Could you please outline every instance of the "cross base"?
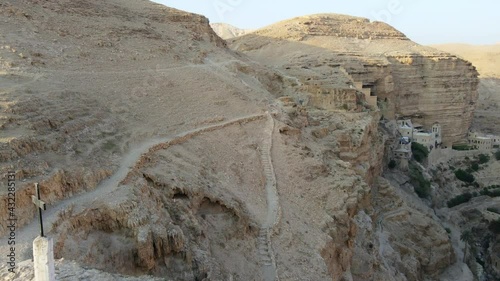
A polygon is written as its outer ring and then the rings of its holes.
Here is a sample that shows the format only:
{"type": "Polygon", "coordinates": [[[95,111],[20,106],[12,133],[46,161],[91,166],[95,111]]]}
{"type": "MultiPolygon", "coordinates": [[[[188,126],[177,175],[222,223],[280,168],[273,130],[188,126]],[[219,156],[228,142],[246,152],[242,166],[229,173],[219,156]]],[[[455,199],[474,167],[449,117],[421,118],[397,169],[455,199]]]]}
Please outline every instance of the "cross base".
{"type": "Polygon", "coordinates": [[[35,281],[55,281],[54,257],[53,252],[53,239],[45,237],[38,236],[33,242],[34,271],[35,275],[35,281]]]}

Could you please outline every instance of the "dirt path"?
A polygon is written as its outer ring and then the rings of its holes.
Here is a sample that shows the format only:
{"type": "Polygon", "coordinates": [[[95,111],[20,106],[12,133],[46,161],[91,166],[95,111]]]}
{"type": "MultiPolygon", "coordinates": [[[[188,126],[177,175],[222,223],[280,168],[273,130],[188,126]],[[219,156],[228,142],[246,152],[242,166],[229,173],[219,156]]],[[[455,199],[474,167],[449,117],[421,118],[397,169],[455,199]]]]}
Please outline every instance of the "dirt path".
{"type": "Polygon", "coordinates": [[[270,235],[274,226],[278,221],[279,214],[280,210],[276,179],[272,162],[271,152],[272,150],[272,141],[274,129],[274,120],[268,112],[268,119],[265,130],[266,134],[266,139],[264,140],[260,151],[261,155],[261,161],[264,169],[264,173],[266,180],[265,186],[267,197],[267,203],[268,207],[267,212],[267,216],[265,222],[261,227],[259,231],[259,235],[257,239],[257,244],[259,259],[261,263],[263,277],[265,281],[271,281],[278,280],[275,257],[272,247],[271,239],[270,235]]]}
{"type": "Polygon", "coordinates": [[[44,73],[71,74],[81,75],[84,74],[89,75],[93,75],[114,74],[112,75],[121,74],[131,74],[146,73],[165,72],[177,70],[181,69],[196,68],[206,68],[211,69],[215,66],[219,66],[218,67],[231,64],[237,62],[242,62],[238,60],[229,60],[221,62],[214,62],[210,60],[207,60],[208,63],[204,64],[190,64],[186,65],[186,64],[175,66],[167,68],[155,68],[143,69],[112,71],[102,71],[98,70],[94,71],[72,70],[59,70],[43,69],[44,73]]]}
{"type": "MultiPolygon", "coordinates": [[[[171,137],[160,137],[148,140],[141,143],[130,149],[122,159],[121,163],[117,171],[109,178],[101,182],[94,190],[76,195],[52,206],[48,206],[48,210],[43,213],[44,229],[46,233],[50,233],[53,223],[57,221],[60,212],[72,206],[78,209],[82,209],[89,206],[96,200],[100,200],[119,188],[121,182],[129,173],[143,154],[148,152],[152,148],[157,145],[179,139],[186,140],[199,134],[204,132],[211,131],[226,127],[234,124],[262,119],[267,115],[255,114],[230,120],[220,123],[183,132],[171,137]]],[[[18,261],[31,258],[31,252],[32,242],[39,234],[39,227],[38,220],[33,220],[30,224],[17,229],[16,238],[16,248],[19,255],[18,261]]],[[[7,252],[7,245],[5,237],[2,237],[0,244],[0,252],[7,252]]]]}

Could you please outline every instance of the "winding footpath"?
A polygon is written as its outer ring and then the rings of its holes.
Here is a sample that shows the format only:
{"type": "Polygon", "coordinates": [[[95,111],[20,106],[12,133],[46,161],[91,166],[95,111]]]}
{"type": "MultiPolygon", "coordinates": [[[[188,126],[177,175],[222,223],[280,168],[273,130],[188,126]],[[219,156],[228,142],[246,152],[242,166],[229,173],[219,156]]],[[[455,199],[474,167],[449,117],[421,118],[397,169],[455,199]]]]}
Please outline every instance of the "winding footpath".
{"type": "Polygon", "coordinates": [[[274,120],[269,113],[267,115],[268,119],[265,130],[266,138],[263,142],[262,146],[260,150],[260,155],[265,177],[265,187],[267,198],[267,214],[266,219],[259,231],[257,242],[258,253],[264,281],[272,281],[279,280],[276,270],[276,261],[271,242],[271,234],[273,227],[277,224],[280,213],[279,200],[277,190],[276,178],[273,167],[271,154],[272,148],[272,141],[274,129],[274,120]]]}
{"type": "MultiPolygon", "coordinates": [[[[110,193],[118,189],[122,182],[133,169],[142,156],[152,150],[159,145],[166,143],[176,143],[185,141],[204,132],[214,131],[231,125],[265,119],[266,114],[256,114],[232,119],[227,121],[183,132],[171,137],[160,137],[151,139],[139,144],[128,151],[124,156],[118,169],[112,176],[103,181],[94,189],[85,193],[81,193],[69,198],[63,199],[52,206],[48,206],[47,210],[43,214],[44,227],[46,233],[50,233],[53,225],[58,219],[61,212],[71,207],[80,207],[77,209],[83,209],[89,206],[94,202],[108,197],[110,193]]],[[[39,234],[39,221],[34,219],[31,223],[17,229],[16,238],[16,249],[20,255],[18,260],[22,260],[31,258],[31,252],[32,242],[39,234]]],[[[2,237],[0,241],[0,252],[7,252],[6,246],[8,248],[6,237],[2,237]]]]}

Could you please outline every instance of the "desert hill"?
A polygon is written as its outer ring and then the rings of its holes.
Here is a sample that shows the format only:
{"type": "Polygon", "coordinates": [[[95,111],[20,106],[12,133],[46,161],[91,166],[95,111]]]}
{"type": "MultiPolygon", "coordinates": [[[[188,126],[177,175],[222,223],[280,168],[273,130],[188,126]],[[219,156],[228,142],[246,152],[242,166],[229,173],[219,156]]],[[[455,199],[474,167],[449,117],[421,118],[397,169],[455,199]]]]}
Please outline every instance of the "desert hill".
{"type": "Polygon", "coordinates": [[[231,25],[223,23],[211,23],[210,25],[214,31],[218,35],[222,38],[224,39],[228,39],[244,35],[250,32],[251,32],[251,30],[241,29],[231,25]]]}
{"type": "Polygon", "coordinates": [[[340,15],[312,15],[284,21],[258,30],[244,36],[228,40],[231,48],[243,52],[262,63],[282,70],[291,76],[295,76],[308,87],[309,92],[316,91],[315,86],[320,83],[329,84],[337,88],[341,87],[348,88],[356,82],[361,83],[361,88],[370,89],[382,109],[384,116],[391,118],[395,116],[412,116],[419,119],[419,123],[429,126],[436,122],[442,123],[444,130],[444,141],[448,146],[464,137],[472,121],[477,95],[478,74],[471,63],[448,53],[414,43],[403,34],[387,24],[379,22],[371,22],[367,19],[340,15]],[[326,75],[331,73],[341,73],[329,79],[326,75]],[[460,78],[460,82],[449,82],[460,78]]]}
{"type": "MultiPolygon", "coordinates": [[[[402,114],[419,118],[425,126],[439,120],[444,125],[447,143],[462,138],[468,128],[476,99],[477,73],[471,64],[455,56],[413,43],[404,34],[385,24],[348,16],[318,15],[289,20],[225,42],[215,34],[206,18],[142,0],[114,0],[64,1],[17,0],[0,2],[0,60],[1,168],[4,178],[11,169],[16,173],[17,261],[25,260],[16,276],[9,275],[5,262],[0,265],[0,278],[30,279],[31,242],[39,233],[31,198],[34,182],[40,182],[42,197],[49,204],[44,216],[45,231],[53,238],[59,280],[78,280],[80,273],[92,280],[130,279],[207,280],[467,280],[473,275],[463,261],[457,229],[450,236],[428,202],[418,201],[405,173],[395,173],[392,182],[381,178],[389,160],[388,151],[395,140],[388,120],[402,114]]],[[[7,252],[7,212],[0,212],[0,252],[7,252]]],[[[7,208],[6,178],[1,183],[0,208],[7,208]]]]}
{"type": "MultiPolygon", "coordinates": [[[[212,31],[206,18],[145,1],[57,1],[22,0],[18,1],[1,1],[0,6],[0,25],[1,171],[5,178],[9,170],[16,170],[18,228],[17,243],[18,259],[30,259],[31,240],[37,235],[37,227],[33,222],[35,211],[31,202],[34,182],[40,182],[42,196],[50,206],[45,216],[47,232],[55,230],[60,211],[84,212],[89,208],[101,210],[87,225],[87,229],[79,227],[78,233],[64,234],[57,242],[56,257],[63,257],[105,270],[128,274],[151,273],[167,263],[177,263],[177,258],[154,265],[134,260],[133,256],[138,254],[140,235],[152,235],[148,228],[159,223],[168,225],[172,221],[156,215],[156,220],[134,222],[129,212],[148,208],[144,202],[137,208],[123,209],[121,223],[115,229],[106,219],[102,225],[93,221],[116,212],[106,204],[140,203],[139,199],[131,199],[136,188],[122,188],[112,194],[143,154],[156,144],[163,143],[194,130],[199,134],[211,126],[220,125],[219,134],[224,135],[224,126],[236,126],[264,113],[272,96],[267,89],[279,88],[264,68],[236,55],[225,47],[225,42],[212,31]],[[90,235],[88,252],[68,245],[79,245],[82,231],[90,235]],[[116,249],[102,258],[115,263],[95,260],[102,247],[116,249]],[[238,70],[249,68],[247,74],[238,70]],[[108,235],[110,228],[117,231],[108,235]]],[[[191,249],[188,242],[172,250],[164,228],[153,238],[167,247],[159,256],[184,251],[177,257],[187,257],[191,265],[182,273],[171,272],[171,277],[201,275],[214,270],[218,266],[208,266],[209,258],[203,258],[206,252],[191,249]],[[197,253],[198,264],[192,261],[197,253]]],[[[1,212],[0,232],[4,238],[7,212],[1,212]]],[[[3,180],[1,206],[6,208],[7,192],[3,180]]],[[[210,197],[215,202],[220,200],[215,189],[210,197]]],[[[153,256],[145,253],[140,255],[145,260],[153,256]]]]}

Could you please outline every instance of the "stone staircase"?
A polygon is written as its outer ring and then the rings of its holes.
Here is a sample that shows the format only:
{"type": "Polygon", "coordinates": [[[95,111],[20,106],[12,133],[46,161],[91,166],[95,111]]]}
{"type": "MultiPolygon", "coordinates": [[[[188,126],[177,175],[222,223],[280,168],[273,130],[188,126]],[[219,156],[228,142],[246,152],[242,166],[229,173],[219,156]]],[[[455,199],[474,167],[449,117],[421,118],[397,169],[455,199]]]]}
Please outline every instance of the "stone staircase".
{"type": "Polygon", "coordinates": [[[278,280],[276,269],[276,263],[271,242],[271,233],[273,228],[279,221],[279,216],[280,210],[276,178],[273,166],[271,152],[274,127],[274,119],[268,112],[268,119],[265,130],[265,138],[262,142],[260,153],[261,162],[265,179],[265,187],[267,198],[267,214],[264,222],[259,230],[257,241],[258,258],[262,268],[263,280],[266,281],[273,281],[278,280]]]}
{"type": "Polygon", "coordinates": [[[259,233],[257,240],[257,245],[259,257],[260,262],[262,266],[273,266],[273,259],[271,247],[270,248],[269,229],[267,228],[260,228],[259,233]]]}

